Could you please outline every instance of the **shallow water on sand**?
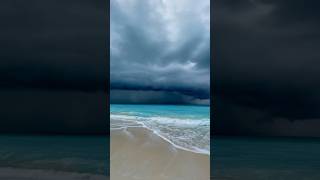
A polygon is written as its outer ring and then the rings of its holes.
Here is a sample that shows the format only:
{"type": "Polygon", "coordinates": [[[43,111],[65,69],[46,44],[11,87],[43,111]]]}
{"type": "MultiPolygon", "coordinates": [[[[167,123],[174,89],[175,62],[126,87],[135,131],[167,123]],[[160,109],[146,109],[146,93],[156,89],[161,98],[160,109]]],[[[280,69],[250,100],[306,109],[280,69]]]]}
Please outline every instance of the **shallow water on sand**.
{"type": "Polygon", "coordinates": [[[146,127],[173,144],[181,148],[195,152],[210,154],[210,106],[190,106],[168,105],[126,105],[112,104],[110,110],[111,113],[110,120],[111,129],[119,129],[129,127],[146,127]]]}
{"type": "Polygon", "coordinates": [[[142,127],[127,127],[129,128],[111,130],[111,137],[110,176],[112,180],[126,180],[128,179],[143,180],[208,180],[210,175],[210,158],[208,154],[196,153],[178,148],[162,138],[149,129],[142,127]]]}

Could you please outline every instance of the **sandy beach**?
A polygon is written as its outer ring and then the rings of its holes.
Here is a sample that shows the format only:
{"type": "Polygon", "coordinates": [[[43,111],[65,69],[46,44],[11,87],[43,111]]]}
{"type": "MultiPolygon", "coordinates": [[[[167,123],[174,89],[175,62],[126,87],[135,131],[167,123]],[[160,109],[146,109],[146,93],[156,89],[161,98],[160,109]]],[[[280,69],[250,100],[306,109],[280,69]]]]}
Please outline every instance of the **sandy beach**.
{"type": "Polygon", "coordinates": [[[111,143],[110,166],[110,178],[113,180],[129,180],[127,179],[136,180],[206,180],[210,179],[210,158],[208,154],[197,153],[178,148],[150,130],[143,127],[127,127],[129,128],[111,130],[111,143]]]}

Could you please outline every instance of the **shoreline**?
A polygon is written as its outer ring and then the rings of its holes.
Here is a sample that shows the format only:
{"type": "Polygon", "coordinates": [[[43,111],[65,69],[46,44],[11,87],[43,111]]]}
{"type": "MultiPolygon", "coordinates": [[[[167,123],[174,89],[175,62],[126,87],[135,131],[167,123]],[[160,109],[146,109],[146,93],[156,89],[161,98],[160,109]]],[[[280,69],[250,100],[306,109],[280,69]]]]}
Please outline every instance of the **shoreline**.
{"type": "Polygon", "coordinates": [[[110,166],[110,178],[116,180],[124,180],[133,177],[138,180],[145,180],[149,179],[158,180],[187,180],[192,179],[205,180],[210,179],[210,155],[208,154],[190,151],[179,147],[157,133],[145,127],[129,127],[123,128],[111,129],[111,143],[110,166]]]}
{"type": "Polygon", "coordinates": [[[165,141],[169,143],[176,148],[179,149],[186,151],[193,152],[191,153],[204,154],[210,156],[210,151],[201,149],[197,150],[194,150],[183,147],[176,144],[170,140],[154,130],[148,127],[142,122],[138,122],[131,120],[122,120],[120,121],[127,122],[135,123],[137,125],[133,125],[124,127],[120,127],[114,128],[110,127],[110,131],[124,130],[130,128],[144,128],[150,131],[155,134],[161,138],[165,141]]]}

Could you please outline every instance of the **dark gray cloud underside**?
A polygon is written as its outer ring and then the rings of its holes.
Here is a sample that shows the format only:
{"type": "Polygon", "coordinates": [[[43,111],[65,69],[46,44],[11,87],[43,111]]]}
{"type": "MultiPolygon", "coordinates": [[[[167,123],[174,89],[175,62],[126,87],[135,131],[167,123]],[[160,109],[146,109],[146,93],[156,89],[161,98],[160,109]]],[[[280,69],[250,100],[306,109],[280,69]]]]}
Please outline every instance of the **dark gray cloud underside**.
{"type": "MultiPolygon", "coordinates": [[[[128,103],[139,103],[137,97],[133,102],[131,98],[136,91],[152,91],[156,91],[161,92],[162,102],[172,102],[173,94],[179,94],[174,98],[177,103],[189,103],[194,102],[193,99],[209,99],[210,75],[210,42],[209,13],[210,1],[195,2],[190,0],[163,1],[159,0],[152,1],[144,0],[123,1],[119,0],[115,0],[111,2],[111,32],[110,36],[111,40],[110,73],[112,90],[120,90],[133,91],[127,96],[123,93],[117,94],[118,91],[114,91],[113,95],[119,97],[121,95],[126,97],[127,101],[123,98],[121,102],[128,103]],[[181,98],[180,96],[192,96],[191,101],[187,102],[185,98],[181,98]],[[181,102],[177,102],[180,98],[181,102]]],[[[149,103],[160,103],[160,101],[151,98],[149,103]]],[[[112,103],[120,102],[115,98],[111,98],[112,103]]],[[[141,98],[141,103],[146,103],[145,99],[141,98]]],[[[135,96],[140,97],[140,92],[135,96]]]]}
{"type": "Polygon", "coordinates": [[[60,0],[32,0],[28,1],[10,0],[0,1],[0,20],[1,24],[0,35],[0,133],[31,133],[64,134],[104,134],[108,132],[107,99],[107,94],[109,70],[107,65],[108,59],[107,49],[108,23],[107,1],[99,0],[72,0],[68,1],[60,0]]]}
{"type": "Polygon", "coordinates": [[[216,0],[213,10],[213,23],[214,29],[213,33],[214,45],[213,51],[215,59],[213,65],[213,91],[215,110],[214,130],[216,134],[270,135],[299,136],[320,136],[320,132],[315,130],[320,126],[320,77],[320,54],[318,50],[320,46],[320,25],[319,21],[320,15],[318,10],[320,3],[315,1],[283,0],[278,1],[250,0],[244,0],[240,2],[216,0]]]}
{"type": "Polygon", "coordinates": [[[106,52],[107,40],[107,21],[106,2],[100,0],[88,1],[67,1],[60,0],[56,1],[50,0],[43,1],[37,0],[32,0],[27,2],[6,0],[1,2],[0,11],[1,30],[0,31],[0,88],[23,88],[68,89],[90,91],[94,91],[105,90],[105,86],[107,78],[107,57],[106,52]]]}
{"type": "Polygon", "coordinates": [[[106,108],[106,96],[104,92],[94,93],[89,93],[70,91],[49,91],[33,89],[28,90],[0,90],[0,96],[1,100],[0,105],[0,117],[1,121],[0,132],[5,133],[42,134],[90,134],[94,135],[107,133],[109,129],[108,116],[106,108]]]}

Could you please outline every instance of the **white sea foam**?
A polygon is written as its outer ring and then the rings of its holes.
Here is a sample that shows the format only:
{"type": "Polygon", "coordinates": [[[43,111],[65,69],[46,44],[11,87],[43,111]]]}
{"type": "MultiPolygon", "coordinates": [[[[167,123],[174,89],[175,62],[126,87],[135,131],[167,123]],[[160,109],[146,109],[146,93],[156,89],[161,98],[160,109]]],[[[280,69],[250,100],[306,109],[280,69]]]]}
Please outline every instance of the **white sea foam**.
{"type": "Polygon", "coordinates": [[[179,148],[195,152],[200,153],[210,154],[210,119],[199,119],[183,118],[169,117],[151,116],[147,117],[125,113],[117,114],[111,113],[110,117],[111,123],[111,129],[119,129],[131,127],[144,127],[149,129],[167,141],[179,148]]]}
{"type": "Polygon", "coordinates": [[[118,120],[127,121],[124,123],[120,123],[125,127],[131,127],[131,125],[141,125],[145,123],[146,122],[151,122],[159,124],[169,125],[173,125],[179,127],[186,127],[205,126],[210,126],[210,120],[205,118],[201,119],[182,118],[166,117],[155,116],[149,117],[140,117],[135,115],[115,114],[111,114],[110,116],[111,120],[113,119],[114,121],[110,123],[112,124],[110,125],[115,125],[118,120]],[[114,124],[111,123],[116,123],[114,124]]]}

